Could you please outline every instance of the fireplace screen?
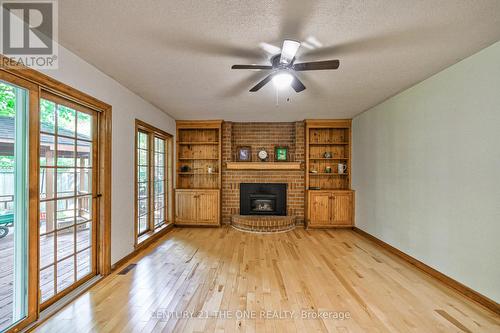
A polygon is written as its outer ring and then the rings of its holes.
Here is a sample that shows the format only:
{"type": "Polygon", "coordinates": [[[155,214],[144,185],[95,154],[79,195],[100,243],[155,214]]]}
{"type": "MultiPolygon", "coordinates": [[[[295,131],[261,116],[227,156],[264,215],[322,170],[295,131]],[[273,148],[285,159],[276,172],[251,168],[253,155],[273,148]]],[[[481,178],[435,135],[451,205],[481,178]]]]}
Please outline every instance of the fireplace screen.
{"type": "Polygon", "coordinates": [[[240,215],[286,215],[286,204],[287,184],[263,183],[240,183],[240,215]]]}
{"type": "Polygon", "coordinates": [[[274,195],[250,195],[251,205],[251,210],[255,212],[275,212],[276,196],[274,195]]]}

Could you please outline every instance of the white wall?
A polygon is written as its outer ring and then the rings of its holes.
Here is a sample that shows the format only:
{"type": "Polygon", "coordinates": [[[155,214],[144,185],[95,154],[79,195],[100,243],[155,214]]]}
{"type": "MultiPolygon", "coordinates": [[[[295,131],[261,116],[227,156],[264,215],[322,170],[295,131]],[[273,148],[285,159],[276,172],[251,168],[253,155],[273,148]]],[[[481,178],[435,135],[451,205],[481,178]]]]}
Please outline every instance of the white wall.
{"type": "Polygon", "coordinates": [[[111,105],[113,109],[112,114],[112,225],[111,236],[112,246],[111,251],[112,263],[114,263],[134,250],[134,153],[135,119],[137,118],[153,125],[175,136],[175,121],[169,116],[94,67],[64,48],[59,47],[59,70],[46,70],[44,73],[58,80],[105,102],[111,105]]]}
{"type": "Polygon", "coordinates": [[[356,191],[356,226],[490,298],[500,303],[500,41],[356,117],[353,122],[353,186],[356,191]]]}

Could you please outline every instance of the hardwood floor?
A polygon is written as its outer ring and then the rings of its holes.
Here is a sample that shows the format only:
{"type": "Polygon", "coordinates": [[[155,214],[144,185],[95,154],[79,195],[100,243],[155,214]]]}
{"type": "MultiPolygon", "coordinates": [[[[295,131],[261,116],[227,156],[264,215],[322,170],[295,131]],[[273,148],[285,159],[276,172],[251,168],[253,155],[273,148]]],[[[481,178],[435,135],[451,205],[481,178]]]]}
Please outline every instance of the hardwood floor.
{"type": "Polygon", "coordinates": [[[269,235],[244,233],[228,227],[216,228],[175,228],[157,245],[129,262],[137,265],[121,276],[117,271],[73,302],[38,328],[39,332],[185,332],[231,332],[235,331],[256,332],[500,332],[500,317],[459,294],[351,230],[305,230],[298,228],[291,232],[269,235]],[[327,318],[302,319],[302,315],[313,317],[320,314],[327,318]],[[198,318],[191,318],[191,313],[198,314],[198,318]]]}

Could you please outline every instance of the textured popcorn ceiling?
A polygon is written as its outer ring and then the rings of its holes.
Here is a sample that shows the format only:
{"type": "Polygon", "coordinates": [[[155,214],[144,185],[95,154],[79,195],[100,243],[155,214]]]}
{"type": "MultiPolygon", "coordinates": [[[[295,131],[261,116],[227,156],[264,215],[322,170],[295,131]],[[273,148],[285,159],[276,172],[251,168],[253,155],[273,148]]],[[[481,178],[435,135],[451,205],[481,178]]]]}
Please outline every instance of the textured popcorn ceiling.
{"type": "Polygon", "coordinates": [[[500,0],[440,0],[292,1],[172,0],[166,1],[154,0],[59,0],[59,27],[61,44],[177,119],[221,119],[237,121],[288,121],[309,118],[349,118],[476,52],[500,39],[500,0]],[[340,59],[341,65],[338,71],[305,72],[298,74],[308,89],[297,95],[291,89],[281,92],[277,98],[273,85],[269,84],[256,94],[247,91],[264,76],[266,72],[238,71],[229,69],[232,64],[267,63],[267,56],[258,45],[262,42],[280,46],[284,37],[306,41],[311,36],[324,46],[311,50],[301,48],[297,61],[340,59]]]}

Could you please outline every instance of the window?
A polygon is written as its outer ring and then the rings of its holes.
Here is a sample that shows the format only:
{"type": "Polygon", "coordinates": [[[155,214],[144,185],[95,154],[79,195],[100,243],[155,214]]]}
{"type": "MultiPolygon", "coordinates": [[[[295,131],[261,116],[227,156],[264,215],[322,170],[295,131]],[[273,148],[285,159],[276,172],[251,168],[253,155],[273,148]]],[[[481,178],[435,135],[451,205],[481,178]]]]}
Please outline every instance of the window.
{"type": "Polygon", "coordinates": [[[136,244],[140,243],[162,229],[172,221],[171,217],[172,179],[172,136],[162,131],[140,121],[136,119],[136,173],[135,177],[136,199],[135,220],[136,244]]]}

